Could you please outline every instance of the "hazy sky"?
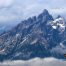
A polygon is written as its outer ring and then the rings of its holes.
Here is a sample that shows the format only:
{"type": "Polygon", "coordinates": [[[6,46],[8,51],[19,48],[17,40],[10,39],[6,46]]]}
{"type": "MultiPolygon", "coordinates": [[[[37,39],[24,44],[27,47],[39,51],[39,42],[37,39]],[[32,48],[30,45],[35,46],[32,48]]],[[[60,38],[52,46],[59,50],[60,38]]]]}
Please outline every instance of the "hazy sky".
{"type": "Polygon", "coordinates": [[[50,13],[57,14],[61,14],[59,13],[64,14],[66,11],[66,6],[65,8],[66,4],[66,0],[0,0],[0,23],[2,23],[6,22],[4,23],[11,22],[18,20],[24,19],[24,18],[39,14],[41,12],[42,12],[43,9],[48,9],[50,13]]]}

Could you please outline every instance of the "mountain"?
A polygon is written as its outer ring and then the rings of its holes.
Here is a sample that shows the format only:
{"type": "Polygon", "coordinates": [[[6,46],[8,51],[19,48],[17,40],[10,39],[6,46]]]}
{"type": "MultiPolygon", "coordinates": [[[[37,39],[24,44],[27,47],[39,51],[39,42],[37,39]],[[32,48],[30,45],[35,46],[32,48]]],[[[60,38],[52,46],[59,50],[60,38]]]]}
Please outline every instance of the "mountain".
{"type": "Polygon", "coordinates": [[[43,58],[46,57],[55,57],[61,59],[59,58],[64,59],[65,59],[64,55],[66,52],[66,25],[65,20],[61,17],[59,17],[55,19],[53,19],[52,15],[50,15],[48,11],[45,9],[43,12],[36,17],[36,16],[31,17],[26,20],[25,20],[20,23],[15,27],[8,31],[4,33],[0,36],[0,58],[1,62],[3,60],[10,60],[8,59],[13,60],[17,60],[21,59],[22,60],[26,60],[37,57],[43,58]]]}

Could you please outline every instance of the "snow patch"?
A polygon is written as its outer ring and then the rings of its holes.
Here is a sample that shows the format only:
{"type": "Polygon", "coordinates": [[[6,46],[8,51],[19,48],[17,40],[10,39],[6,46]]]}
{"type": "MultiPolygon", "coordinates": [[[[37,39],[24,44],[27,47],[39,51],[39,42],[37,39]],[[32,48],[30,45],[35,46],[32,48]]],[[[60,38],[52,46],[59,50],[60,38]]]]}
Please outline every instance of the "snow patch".
{"type": "Polygon", "coordinates": [[[35,39],[32,43],[31,41],[31,44],[35,44],[38,40],[39,39],[35,39]]]}
{"type": "Polygon", "coordinates": [[[47,23],[52,26],[53,29],[58,29],[61,33],[64,32],[65,28],[65,22],[63,18],[57,18],[59,19],[55,19],[54,21],[47,23]]]}
{"type": "Polygon", "coordinates": [[[62,44],[64,43],[60,43],[60,45],[63,49],[64,48],[66,47],[62,44]]]}
{"type": "Polygon", "coordinates": [[[52,26],[53,29],[57,29],[57,26],[52,26]]]}
{"type": "Polygon", "coordinates": [[[16,34],[16,39],[19,35],[21,34],[16,34]]]}

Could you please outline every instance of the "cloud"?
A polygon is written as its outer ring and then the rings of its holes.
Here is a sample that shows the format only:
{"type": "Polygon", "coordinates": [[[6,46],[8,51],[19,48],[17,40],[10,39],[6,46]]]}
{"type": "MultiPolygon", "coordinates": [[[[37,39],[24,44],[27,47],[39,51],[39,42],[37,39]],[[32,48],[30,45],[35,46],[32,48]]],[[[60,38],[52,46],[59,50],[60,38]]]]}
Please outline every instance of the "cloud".
{"type": "Polygon", "coordinates": [[[13,2],[13,0],[0,0],[0,8],[2,8],[9,7],[13,2]]]}
{"type": "Polygon", "coordinates": [[[0,23],[5,22],[7,23],[8,21],[8,23],[12,21],[10,20],[15,21],[17,20],[15,19],[22,20],[31,16],[37,15],[42,12],[43,9],[48,9],[50,13],[55,15],[56,14],[61,14],[62,12],[62,14],[66,13],[66,7],[65,9],[66,3],[66,1],[64,0],[50,0],[52,1],[46,0],[0,0],[0,23]],[[16,16],[16,17],[15,18],[15,16],[16,16]],[[5,17],[5,18],[4,19],[4,17],[5,17]],[[4,21],[3,22],[3,20],[4,20],[4,21]]]}
{"type": "Polygon", "coordinates": [[[46,58],[42,59],[38,58],[34,58],[36,59],[33,59],[25,61],[20,60],[14,61],[5,61],[1,63],[0,62],[0,66],[66,66],[66,61],[61,60],[53,58],[46,58]]]}
{"type": "Polygon", "coordinates": [[[18,18],[14,15],[9,15],[11,16],[0,16],[0,21],[3,22],[10,20],[15,20],[13,19],[18,18]]]}

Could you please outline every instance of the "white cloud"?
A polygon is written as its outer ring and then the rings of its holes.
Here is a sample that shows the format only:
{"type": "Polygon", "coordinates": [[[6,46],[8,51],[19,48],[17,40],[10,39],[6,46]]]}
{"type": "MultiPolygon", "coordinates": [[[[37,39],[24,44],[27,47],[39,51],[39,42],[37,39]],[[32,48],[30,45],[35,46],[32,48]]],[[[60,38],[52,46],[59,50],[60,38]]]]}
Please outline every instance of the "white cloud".
{"type": "Polygon", "coordinates": [[[53,58],[46,58],[44,59],[36,58],[34,59],[29,60],[25,61],[19,60],[15,61],[17,60],[13,61],[5,61],[1,63],[0,62],[0,66],[66,66],[66,61],[61,60],[53,58]]]}
{"type": "Polygon", "coordinates": [[[13,18],[15,21],[17,18],[22,20],[23,19],[27,17],[34,16],[32,15],[37,15],[42,12],[43,9],[48,9],[50,13],[56,15],[54,14],[66,13],[66,7],[65,9],[66,3],[66,1],[64,0],[50,0],[52,1],[46,0],[0,0],[0,23],[2,23],[4,19],[4,23],[5,22],[10,22],[12,20],[13,22],[13,18]],[[13,17],[16,16],[15,18],[13,17]],[[5,17],[6,18],[4,18],[4,17],[5,17]]]}
{"type": "Polygon", "coordinates": [[[11,15],[9,16],[0,16],[0,20],[1,22],[5,22],[9,20],[13,20],[17,18],[15,15],[11,15]]]}
{"type": "Polygon", "coordinates": [[[2,8],[10,6],[13,2],[13,0],[0,0],[0,8],[2,8]]]}

